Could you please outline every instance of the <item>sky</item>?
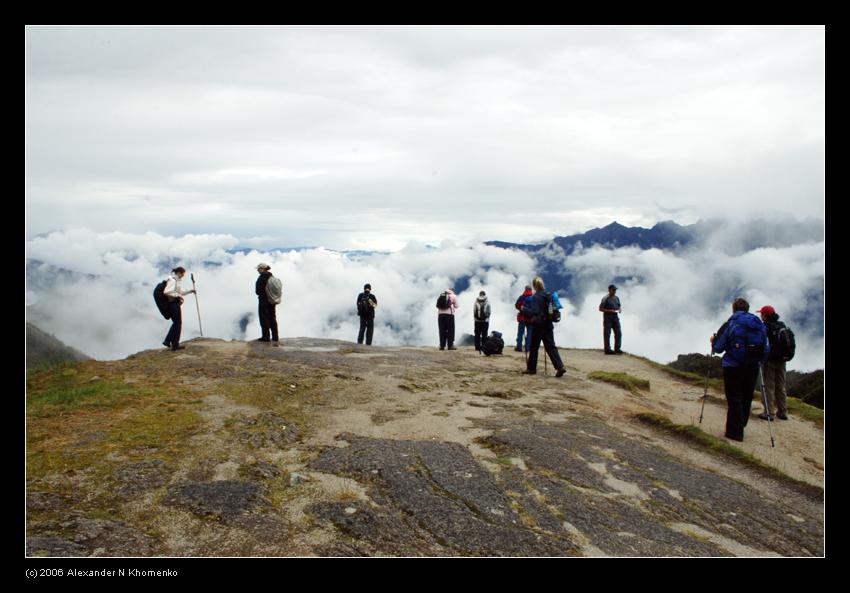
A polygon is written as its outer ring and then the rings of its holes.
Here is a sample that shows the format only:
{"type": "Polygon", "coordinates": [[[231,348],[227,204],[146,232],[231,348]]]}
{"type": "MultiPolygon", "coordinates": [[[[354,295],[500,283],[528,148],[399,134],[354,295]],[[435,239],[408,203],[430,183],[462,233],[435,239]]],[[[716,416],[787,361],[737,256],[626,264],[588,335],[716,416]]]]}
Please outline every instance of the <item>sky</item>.
{"type": "Polygon", "coordinates": [[[411,239],[436,246],[447,240],[464,246],[487,240],[538,242],[617,221],[628,226],[648,226],[667,219],[685,224],[709,217],[783,211],[799,218],[824,218],[825,30],[823,26],[612,27],[608,26],[526,27],[178,27],[30,26],[25,29],[25,184],[27,237],[76,227],[101,232],[232,235],[247,247],[323,246],[332,249],[402,249],[411,239]]]}
{"type": "MultiPolygon", "coordinates": [[[[599,302],[612,277],[622,277],[624,350],[667,363],[680,353],[707,352],[709,337],[730,314],[730,303],[716,297],[736,290],[756,307],[771,303],[785,319],[800,319],[811,308],[823,311],[824,242],[795,235],[795,221],[825,220],[825,31],[823,26],[751,27],[84,27],[30,26],[25,29],[25,225],[27,318],[67,343],[96,358],[113,359],[158,346],[169,328],[152,304],[151,289],[177,261],[197,276],[204,335],[224,339],[259,338],[254,282],[257,262],[266,261],[284,282],[284,304],[278,308],[282,336],[357,337],[356,296],[368,281],[379,299],[375,345],[437,344],[434,302],[440,291],[468,277],[458,314],[458,333],[472,333],[472,301],[486,289],[494,311],[490,326],[510,337],[515,331],[513,302],[535,273],[535,260],[521,252],[481,245],[489,240],[536,244],[612,223],[647,227],[668,219],[686,225],[708,217],[726,220],[701,249],[679,253],[596,247],[557,255],[580,284],[581,302],[565,302],[565,318],[555,332],[559,347],[601,348],[599,302]],[[765,220],[764,235],[784,237],[772,247],[741,252],[754,219],[765,220]],[[339,253],[350,250],[382,251],[374,255],[339,253]],[[276,253],[275,247],[309,247],[276,253]]],[[[823,368],[824,334],[810,326],[797,334],[798,354],[789,369],[823,368]]],[[[184,305],[184,339],[197,336],[194,296],[184,305]]]]}

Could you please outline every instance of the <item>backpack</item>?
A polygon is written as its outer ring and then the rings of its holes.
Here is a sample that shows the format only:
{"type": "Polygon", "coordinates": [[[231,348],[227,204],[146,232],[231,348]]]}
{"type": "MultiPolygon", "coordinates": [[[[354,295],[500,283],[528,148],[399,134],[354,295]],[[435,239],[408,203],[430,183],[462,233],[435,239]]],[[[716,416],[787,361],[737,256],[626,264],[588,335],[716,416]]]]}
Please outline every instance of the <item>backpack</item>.
{"type": "Polygon", "coordinates": [[[504,342],[502,338],[502,333],[494,331],[491,335],[484,340],[481,347],[483,353],[487,356],[498,354],[502,354],[504,346],[504,342]]]}
{"type": "Polygon", "coordinates": [[[171,317],[168,306],[168,299],[164,293],[164,289],[168,280],[164,280],[156,285],[153,292],[153,298],[158,309],[165,319],[169,320],[171,317]]]}
{"type": "Polygon", "coordinates": [[[364,296],[362,294],[357,303],[358,316],[364,316],[369,317],[372,308],[369,303],[369,296],[364,296]]]}
{"type": "Polygon", "coordinates": [[[486,321],[486,307],[487,303],[485,301],[484,303],[477,301],[475,305],[474,315],[475,321],[486,321]]]}
{"type": "Polygon", "coordinates": [[[536,309],[533,304],[533,300],[530,298],[522,308],[522,313],[529,317],[533,323],[550,322],[558,322],[562,319],[560,312],[555,305],[551,292],[543,292],[544,303],[542,311],[536,309]]]}
{"type": "Polygon", "coordinates": [[[268,281],[265,288],[267,297],[270,303],[276,305],[281,303],[282,299],[282,282],[278,277],[271,276],[268,281]]]}
{"type": "Polygon", "coordinates": [[[436,304],[437,308],[442,309],[446,309],[450,308],[450,302],[449,297],[447,292],[443,292],[438,298],[436,304]]]}
{"type": "Polygon", "coordinates": [[[561,319],[560,311],[555,305],[554,300],[551,293],[545,293],[546,301],[545,320],[558,323],[561,319]]]}
{"type": "Polygon", "coordinates": [[[732,321],[729,325],[730,334],[726,351],[732,360],[742,366],[757,366],[764,358],[764,336],[757,324],[761,325],[761,321],[752,316],[753,321],[748,322],[732,321]]]}
{"type": "Polygon", "coordinates": [[[796,346],[795,335],[791,329],[784,325],[776,332],[773,344],[774,351],[771,352],[771,358],[774,358],[774,353],[777,360],[782,360],[786,362],[792,360],[795,354],[796,346]]]}

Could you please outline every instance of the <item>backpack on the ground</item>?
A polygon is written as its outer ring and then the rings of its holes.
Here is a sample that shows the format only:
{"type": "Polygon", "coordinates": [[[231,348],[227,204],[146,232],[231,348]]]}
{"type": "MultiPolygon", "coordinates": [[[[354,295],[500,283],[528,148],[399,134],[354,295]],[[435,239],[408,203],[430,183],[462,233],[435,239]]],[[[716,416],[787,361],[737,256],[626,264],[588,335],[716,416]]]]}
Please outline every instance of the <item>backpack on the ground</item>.
{"type": "Polygon", "coordinates": [[[503,353],[504,343],[501,332],[494,331],[491,335],[484,340],[481,347],[483,353],[488,356],[492,355],[501,354],[503,353]]]}
{"type": "Polygon", "coordinates": [[[792,360],[795,354],[796,346],[795,336],[792,330],[784,325],[776,332],[774,344],[776,358],[777,358],[786,362],[792,360]]]}
{"type": "Polygon", "coordinates": [[[438,298],[436,304],[437,308],[442,309],[446,309],[450,308],[450,301],[449,296],[447,292],[443,292],[438,298]]]}
{"type": "Polygon", "coordinates": [[[271,276],[268,281],[265,288],[267,297],[270,303],[277,305],[282,302],[282,281],[278,278],[274,276],[271,276]]]}
{"type": "Polygon", "coordinates": [[[153,292],[153,298],[158,309],[165,319],[169,320],[171,317],[168,306],[168,298],[163,292],[168,280],[164,280],[156,285],[153,292]]]}

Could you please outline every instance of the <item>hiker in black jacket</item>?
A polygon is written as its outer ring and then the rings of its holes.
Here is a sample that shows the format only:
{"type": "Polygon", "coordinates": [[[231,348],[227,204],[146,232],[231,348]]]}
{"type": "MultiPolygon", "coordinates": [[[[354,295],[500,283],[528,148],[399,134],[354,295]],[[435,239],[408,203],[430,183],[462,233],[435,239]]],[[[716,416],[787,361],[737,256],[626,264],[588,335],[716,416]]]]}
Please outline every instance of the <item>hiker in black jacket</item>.
{"type": "Polygon", "coordinates": [[[540,344],[543,343],[546,353],[550,358],[556,371],[556,377],[562,377],[566,371],[554,341],[554,328],[553,321],[547,319],[546,312],[548,308],[547,299],[552,298],[550,293],[546,292],[542,277],[534,277],[532,284],[536,291],[523,310],[532,320],[531,344],[528,355],[527,368],[524,374],[536,374],[537,361],[540,344]]]}
{"type": "Polygon", "coordinates": [[[375,310],[377,306],[377,299],[371,292],[371,284],[364,284],[364,292],[358,295],[356,304],[357,308],[357,313],[360,318],[360,327],[357,342],[359,344],[363,344],[365,335],[366,345],[372,345],[374,326],[375,310]]]}
{"type": "Polygon", "coordinates": [[[616,295],[617,287],[613,284],[608,287],[609,294],[602,298],[598,311],[603,312],[603,325],[604,351],[606,355],[618,355],[623,354],[621,349],[622,337],[619,315],[621,308],[620,300],[616,295]],[[613,328],[615,339],[615,346],[613,351],[610,346],[610,336],[613,328]]]}
{"type": "Polygon", "coordinates": [[[784,322],[779,321],[779,316],[772,306],[768,305],[757,311],[766,326],[770,349],[768,359],[763,366],[763,376],[765,393],[769,408],[758,416],[764,420],[771,420],[774,416],[787,421],[786,363],[782,346],[779,342],[779,331],[787,328],[784,322]]]}
{"type": "Polygon", "coordinates": [[[261,262],[256,268],[259,274],[255,287],[255,291],[258,298],[258,306],[259,320],[262,332],[262,336],[256,341],[261,342],[273,342],[275,346],[279,342],[278,327],[276,316],[276,305],[270,302],[266,290],[266,286],[269,280],[272,276],[269,265],[261,262]]]}

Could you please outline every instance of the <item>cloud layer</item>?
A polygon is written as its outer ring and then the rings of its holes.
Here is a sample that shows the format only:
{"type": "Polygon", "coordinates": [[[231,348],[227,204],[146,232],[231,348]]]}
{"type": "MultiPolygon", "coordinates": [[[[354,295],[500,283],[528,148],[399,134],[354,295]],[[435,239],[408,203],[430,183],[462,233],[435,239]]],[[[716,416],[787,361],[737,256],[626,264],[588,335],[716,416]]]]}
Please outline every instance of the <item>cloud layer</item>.
{"type": "MultiPolygon", "coordinates": [[[[354,302],[364,283],[370,282],[379,301],[374,345],[438,345],[435,299],[446,287],[459,287],[458,333],[473,333],[472,307],[479,290],[486,290],[492,305],[491,329],[502,331],[509,346],[516,330],[514,301],[535,274],[536,261],[523,252],[486,246],[462,247],[447,243],[437,249],[413,242],[393,253],[352,256],[319,248],[284,253],[263,251],[229,252],[242,242],[230,235],[190,235],[171,237],[155,234],[102,233],[79,229],[52,233],[27,242],[28,273],[27,300],[29,319],[70,345],[96,358],[113,359],[158,346],[170,326],[156,311],[151,294],[154,285],[170,268],[180,264],[195,275],[205,336],[227,339],[253,339],[259,336],[254,289],[256,263],[264,260],[284,283],[284,300],[277,313],[282,337],[308,336],[356,340],[358,324],[354,302]]],[[[676,254],[657,250],[588,248],[562,255],[561,260],[580,286],[581,302],[564,301],[566,314],[555,332],[560,347],[601,348],[602,327],[598,304],[613,278],[619,278],[625,350],[665,363],[680,353],[709,352],[708,338],[731,313],[731,298],[744,295],[756,309],[770,303],[797,332],[798,354],[789,367],[804,370],[824,367],[823,306],[824,242],[760,249],[735,256],[724,253],[722,233],[705,248],[676,254]]],[[[184,340],[199,335],[195,298],[189,295],[184,306],[184,340]]]]}

